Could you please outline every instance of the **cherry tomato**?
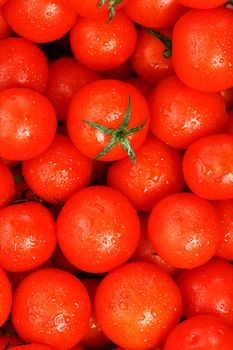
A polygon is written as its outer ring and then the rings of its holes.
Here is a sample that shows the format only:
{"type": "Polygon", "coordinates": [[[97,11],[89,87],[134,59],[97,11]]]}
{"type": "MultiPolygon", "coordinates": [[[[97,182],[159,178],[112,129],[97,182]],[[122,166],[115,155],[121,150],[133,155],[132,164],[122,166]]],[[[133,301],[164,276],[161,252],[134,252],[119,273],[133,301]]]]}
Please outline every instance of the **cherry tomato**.
{"type": "Polygon", "coordinates": [[[74,265],[82,270],[95,273],[106,272],[120,265],[125,262],[131,257],[139,242],[140,226],[138,217],[136,211],[127,198],[117,191],[104,186],[93,186],[79,191],[68,200],[61,211],[58,218],[57,225],[57,236],[60,247],[67,259],[74,265]]]}
{"type": "Polygon", "coordinates": [[[57,245],[52,257],[52,261],[53,261],[56,267],[56,268],[61,269],[63,270],[71,273],[74,274],[78,272],[78,269],[68,261],[62,252],[59,246],[57,245]]]}
{"type": "Polygon", "coordinates": [[[12,37],[0,41],[0,73],[1,77],[0,84],[0,89],[2,90],[15,87],[24,87],[33,89],[43,93],[43,91],[47,82],[48,76],[48,66],[46,58],[41,49],[34,44],[24,39],[12,37]]]}
{"type": "Polygon", "coordinates": [[[61,57],[50,64],[49,69],[49,78],[46,87],[45,91],[45,95],[52,103],[56,112],[58,119],[65,120],[68,107],[71,100],[73,96],[80,88],[89,83],[96,80],[100,79],[101,75],[85,67],[78,62],[74,59],[70,57],[61,57]]]}
{"type": "Polygon", "coordinates": [[[233,196],[233,136],[229,134],[220,134],[202,138],[193,143],[187,150],[183,160],[183,167],[185,179],[192,192],[203,198],[211,200],[220,200],[231,199],[233,196]]]}
{"type": "Polygon", "coordinates": [[[153,87],[147,83],[143,80],[137,77],[132,77],[130,78],[125,80],[125,82],[127,82],[131,84],[136,88],[147,98],[150,94],[151,92],[153,87]]]}
{"type": "Polygon", "coordinates": [[[78,278],[67,272],[55,269],[44,269],[33,272],[24,279],[18,287],[14,295],[12,310],[12,320],[16,330],[22,339],[28,342],[35,342],[45,344],[62,349],[67,349],[76,345],[84,335],[87,330],[90,316],[90,302],[88,294],[85,288],[78,278]]]}
{"type": "Polygon", "coordinates": [[[219,259],[212,259],[205,264],[194,269],[181,271],[177,279],[177,282],[181,292],[184,305],[183,313],[186,318],[202,314],[210,314],[218,316],[225,322],[233,326],[233,292],[232,288],[233,274],[233,267],[231,264],[219,259]]]}
{"type": "Polygon", "coordinates": [[[233,332],[232,328],[227,325],[220,320],[216,317],[211,316],[207,315],[200,315],[192,318],[181,323],[174,328],[170,334],[165,344],[164,350],[231,350],[233,342],[233,332]]]}
{"type": "Polygon", "coordinates": [[[184,85],[175,75],[160,82],[152,92],[150,96],[151,123],[150,128],[153,133],[164,142],[175,148],[186,148],[196,140],[202,137],[221,132],[228,119],[225,102],[220,93],[204,93],[196,91],[184,85]]]}
{"type": "Polygon", "coordinates": [[[165,78],[171,75],[173,71],[171,56],[171,43],[170,38],[171,34],[170,31],[163,31],[161,32],[150,29],[139,29],[137,43],[134,51],[131,57],[131,61],[132,67],[139,77],[148,83],[154,85],[165,78]]]}
{"type": "Polygon", "coordinates": [[[70,30],[74,24],[76,19],[76,15],[74,11],[67,7],[62,0],[7,0],[7,1],[3,8],[6,19],[8,23],[17,34],[31,41],[40,43],[49,42],[60,38],[70,30]]]}
{"type": "Polygon", "coordinates": [[[222,7],[205,11],[199,10],[190,10],[179,19],[174,27],[172,40],[173,42],[173,52],[172,56],[174,68],[177,75],[186,85],[198,91],[211,92],[219,91],[227,89],[233,86],[233,28],[232,24],[233,20],[233,12],[229,9],[222,7]]]}
{"type": "Polygon", "coordinates": [[[68,138],[62,135],[56,135],[52,143],[45,152],[34,158],[23,162],[22,168],[24,179],[32,191],[41,198],[46,201],[52,203],[57,203],[64,202],[74,193],[78,190],[88,185],[90,181],[92,166],[92,161],[77,150],[68,138]]]}
{"type": "Polygon", "coordinates": [[[105,161],[111,161],[125,158],[128,154],[134,163],[135,161],[135,150],[140,147],[146,138],[148,129],[149,119],[149,109],[146,101],[143,95],[135,88],[131,85],[127,83],[115,80],[99,80],[99,81],[91,83],[78,91],[73,98],[69,107],[67,118],[67,125],[69,134],[72,141],[78,150],[89,157],[99,159],[105,161]]]}
{"type": "Polygon", "coordinates": [[[7,320],[11,310],[12,298],[12,294],[11,285],[7,276],[2,268],[0,266],[0,306],[1,304],[0,313],[0,327],[4,324],[6,320],[7,320]]]}
{"type": "Polygon", "coordinates": [[[228,89],[220,92],[223,97],[227,106],[227,110],[232,110],[233,108],[233,87],[228,89]]]}
{"type": "Polygon", "coordinates": [[[1,183],[0,190],[0,208],[3,207],[9,203],[14,197],[16,193],[14,180],[13,176],[11,172],[6,165],[4,165],[0,160],[0,185],[1,183]]]}
{"type": "Polygon", "coordinates": [[[33,90],[21,88],[12,88],[0,92],[0,156],[10,160],[26,160],[34,157],[45,151],[51,143],[54,137],[56,128],[56,117],[55,112],[51,104],[44,96],[33,90]]]}
{"type": "Polygon", "coordinates": [[[226,1],[224,0],[204,0],[206,1],[200,0],[175,0],[179,3],[185,6],[193,8],[202,9],[209,9],[220,6],[226,3],[226,1]]]}
{"type": "Polygon", "coordinates": [[[11,334],[11,332],[6,332],[2,331],[1,330],[2,334],[0,334],[0,350],[3,350],[14,347],[15,346],[24,344],[23,343],[23,342],[20,338],[15,335],[11,334]]]}
{"type": "Polygon", "coordinates": [[[95,300],[95,312],[97,320],[105,334],[115,343],[121,347],[133,349],[149,349],[161,343],[170,331],[180,319],[182,304],[180,293],[176,285],[169,275],[165,273],[162,269],[153,264],[144,262],[134,262],[126,264],[111,272],[102,280],[97,290],[95,300]]]}
{"type": "Polygon", "coordinates": [[[232,110],[228,112],[229,119],[227,123],[226,122],[224,130],[227,134],[228,133],[232,135],[233,135],[233,110],[232,110]]]}
{"type": "Polygon", "coordinates": [[[14,161],[5,159],[0,157],[0,162],[6,165],[9,169],[14,169],[18,165],[21,163],[18,161],[14,161]]]}
{"type": "Polygon", "coordinates": [[[139,0],[129,0],[126,5],[123,9],[126,14],[130,19],[139,24],[146,27],[159,28],[167,28],[173,26],[180,16],[184,13],[186,9],[174,0],[139,0]]]}
{"type": "Polygon", "coordinates": [[[134,23],[129,19],[120,10],[111,22],[106,24],[107,17],[103,16],[95,19],[91,19],[79,17],[75,25],[71,31],[71,35],[70,39],[72,51],[79,62],[92,69],[103,71],[115,68],[128,60],[134,50],[136,43],[137,35],[134,23]]]}
{"type": "Polygon", "coordinates": [[[161,200],[153,209],[150,215],[149,222],[149,236],[156,253],[172,266],[179,268],[191,269],[195,267],[203,264],[212,258],[217,251],[221,235],[220,222],[214,207],[208,201],[201,199],[193,194],[189,193],[176,193],[168,196],[161,200]]]}
{"type": "MultiPolygon", "coordinates": [[[[90,348],[101,348],[101,349],[106,345],[110,343],[110,341],[105,335],[102,331],[96,319],[94,312],[94,310],[92,310],[89,324],[89,328],[82,340],[82,344],[89,349],[90,348]]],[[[94,302],[95,296],[99,283],[100,282],[96,279],[90,278],[82,280],[82,281],[84,285],[87,289],[91,302],[94,302]]]]}
{"type": "Polygon", "coordinates": [[[0,9],[0,40],[10,37],[13,33],[12,29],[10,27],[6,21],[2,8],[1,6],[0,9]]]}
{"type": "Polygon", "coordinates": [[[130,60],[127,60],[122,64],[115,68],[105,71],[102,72],[104,79],[111,79],[122,80],[130,78],[134,73],[131,66],[130,60]]]}
{"type": "Polygon", "coordinates": [[[31,344],[27,344],[23,345],[22,344],[17,346],[11,347],[13,350],[53,350],[55,349],[49,346],[40,344],[32,343],[31,344]]]}
{"type": "Polygon", "coordinates": [[[108,185],[122,192],[133,204],[138,211],[149,212],[160,199],[169,194],[181,191],[184,186],[184,182],[182,170],[182,154],[164,144],[153,136],[149,135],[144,143],[136,152],[136,157],[137,161],[134,165],[129,158],[122,159],[112,164],[109,169],[107,178],[108,182],[108,185]]]}

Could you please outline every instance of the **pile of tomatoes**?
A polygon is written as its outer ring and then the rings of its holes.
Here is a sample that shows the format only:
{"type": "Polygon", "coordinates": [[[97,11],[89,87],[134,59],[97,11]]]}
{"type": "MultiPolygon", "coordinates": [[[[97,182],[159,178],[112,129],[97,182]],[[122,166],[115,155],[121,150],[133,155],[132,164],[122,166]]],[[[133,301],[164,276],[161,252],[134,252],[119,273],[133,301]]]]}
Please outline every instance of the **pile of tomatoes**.
{"type": "Polygon", "coordinates": [[[233,1],[213,0],[0,0],[0,350],[82,350],[86,349],[165,350],[233,350],[233,40],[233,1]]]}

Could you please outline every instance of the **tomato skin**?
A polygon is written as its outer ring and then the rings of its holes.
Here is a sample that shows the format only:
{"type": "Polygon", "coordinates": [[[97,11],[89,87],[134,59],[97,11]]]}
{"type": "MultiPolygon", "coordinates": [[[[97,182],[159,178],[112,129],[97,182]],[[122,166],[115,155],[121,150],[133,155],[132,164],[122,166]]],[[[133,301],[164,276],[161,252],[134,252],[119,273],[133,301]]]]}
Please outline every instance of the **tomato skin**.
{"type": "Polygon", "coordinates": [[[125,80],[125,82],[127,82],[134,86],[136,88],[147,98],[150,94],[153,88],[152,86],[147,83],[143,80],[139,78],[135,77],[132,77],[125,80]]]}
{"type": "Polygon", "coordinates": [[[233,86],[232,88],[225,90],[221,91],[221,95],[222,95],[225,101],[227,108],[228,112],[229,111],[233,109],[233,86]]]}
{"type": "Polygon", "coordinates": [[[3,207],[9,203],[14,197],[16,193],[14,179],[12,174],[8,167],[0,161],[0,185],[1,183],[0,190],[0,208],[3,207]]]}
{"type": "Polygon", "coordinates": [[[233,267],[231,264],[220,259],[212,259],[205,264],[194,269],[181,271],[176,281],[181,292],[184,305],[183,311],[183,315],[187,318],[202,314],[209,314],[217,316],[225,322],[232,326],[233,324],[233,292],[232,288],[233,272],[233,267]]]}
{"type": "Polygon", "coordinates": [[[12,88],[0,92],[0,156],[10,160],[26,160],[35,157],[44,151],[51,143],[54,137],[56,128],[56,117],[55,112],[50,102],[42,95],[37,92],[30,89],[18,88],[12,88]]]}
{"type": "Polygon", "coordinates": [[[50,63],[49,70],[49,76],[45,91],[45,95],[52,103],[56,112],[57,117],[61,120],[65,120],[69,104],[71,100],[74,95],[79,89],[85,85],[101,78],[100,74],[97,73],[85,67],[78,62],[74,58],[68,57],[62,57],[50,63]]]}
{"type": "Polygon", "coordinates": [[[74,265],[80,269],[88,272],[97,273],[106,272],[120,265],[128,260],[132,255],[138,244],[140,232],[140,223],[136,211],[127,198],[117,191],[104,186],[92,186],[79,191],[68,200],[61,211],[58,218],[57,225],[57,235],[59,246],[68,260],[74,265]]]}
{"type": "Polygon", "coordinates": [[[162,0],[129,0],[127,4],[124,6],[123,10],[130,19],[139,24],[146,27],[157,28],[167,28],[173,26],[181,15],[185,12],[186,9],[174,0],[168,0],[165,2],[162,0]]]}
{"type": "Polygon", "coordinates": [[[129,59],[136,45],[137,34],[134,23],[129,19],[119,10],[115,17],[106,25],[107,16],[103,16],[95,19],[90,19],[79,17],[77,20],[75,25],[71,31],[70,40],[71,48],[76,59],[89,68],[99,71],[106,71],[118,67],[129,59]]]}
{"type": "Polygon", "coordinates": [[[26,341],[31,342],[35,342],[52,346],[61,349],[68,349],[76,345],[81,339],[87,330],[90,314],[90,301],[86,289],[78,278],[67,272],[56,269],[42,269],[31,273],[24,279],[15,291],[12,308],[12,320],[18,334],[26,341]]]}
{"type": "Polygon", "coordinates": [[[182,302],[179,291],[176,285],[169,275],[165,273],[162,269],[153,264],[144,262],[132,262],[124,265],[114,270],[104,277],[97,289],[94,306],[97,320],[105,334],[116,344],[124,348],[139,349],[149,349],[161,343],[168,333],[175,325],[179,320],[181,314],[182,302]]]}
{"type": "Polygon", "coordinates": [[[205,11],[199,10],[190,10],[179,19],[174,27],[172,39],[173,45],[172,61],[176,73],[180,80],[186,85],[196,90],[206,92],[214,92],[224,90],[233,86],[233,29],[232,25],[233,19],[233,12],[226,8],[221,7],[205,11]]]}
{"type": "Polygon", "coordinates": [[[189,7],[200,9],[209,9],[223,5],[226,3],[225,0],[208,0],[204,2],[201,0],[175,0],[180,4],[189,7]]]}
{"type": "Polygon", "coordinates": [[[191,269],[195,267],[203,264],[212,258],[217,251],[221,235],[221,231],[219,219],[214,208],[208,201],[201,199],[193,194],[189,193],[178,193],[169,195],[162,199],[152,210],[150,214],[148,228],[149,232],[149,236],[156,253],[171,265],[177,268],[191,269]]]}
{"type": "Polygon", "coordinates": [[[12,290],[11,285],[7,276],[3,269],[0,266],[0,291],[1,289],[0,298],[0,302],[1,306],[0,313],[0,327],[4,324],[6,320],[7,320],[11,310],[12,302],[12,290]]]}
{"type": "Polygon", "coordinates": [[[1,76],[0,85],[0,89],[3,90],[11,88],[20,87],[30,88],[42,92],[44,91],[48,77],[48,66],[46,58],[44,54],[40,48],[34,44],[22,38],[11,37],[0,41],[0,72],[1,76]]]}
{"type": "Polygon", "coordinates": [[[137,161],[135,165],[131,162],[130,158],[126,158],[113,163],[109,168],[107,178],[108,185],[118,190],[130,200],[138,211],[145,212],[149,212],[160,199],[169,194],[181,191],[184,186],[184,181],[182,171],[182,156],[181,152],[172,149],[160,141],[152,135],[149,135],[143,144],[136,152],[136,157],[137,161]]]}
{"type": "Polygon", "coordinates": [[[233,135],[233,110],[232,110],[228,112],[229,119],[225,126],[224,131],[225,132],[229,134],[233,135]]]}
{"type": "MultiPolygon", "coordinates": [[[[166,47],[159,39],[154,36],[150,34],[144,29],[139,29],[137,41],[135,49],[130,59],[131,61],[132,67],[139,77],[148,83],[153,85],[173,74],[173,70],[171,57],[167,58],[163,56],[166,47]]],[[[169,38],[170,38],[171,32],[167,30],[161,32],[169,38]]]]}
{"type": "Polygon", "coordinates": [[[10,27],[6,21],[5,17],[3,13],[2,7],[0,7],[0,40],[10,37],[13,33],[12,29],[10,27]]]}
{"type": "Polygon", "coordinates": [[[105,79],[109,79],[124,80],[130,78],[134,73],[131,66],[130,60],[127,60],[122,64],[118,66],[115,68],[105,71],[102,72],[103,78],[105,79]]]}
{"type": "Polygon", "coordinates": [[[42,43],[49,42],[58,39],[67,33],[71,29],[75,22],[76,18],[75,12],[66,6],[62,0],[7,0],[7,1],[3,8],[7,22],[18,35],[33,42],[42,43]]]}
{"type": "Polygon", "coordinates": [[[221,132],[228,120],[228,116],[226,112],[226,106],[223,97],[218,93],[204,93],[196,91],[184,85],[176,76],[172,76],[159,83],[152,92],[149,99],[150,103],[151,119],[150,129],[160,140],[169,145],[176,148],[186,148],[196,140],[202,137],[221,132]]]}
{"type": "Polygon", "coordinates": [[[20,349],[25,350],[54,350],[54,348],[49,346],[40,344],[32,343],[31,344],[27,344],[23,345],[21,344],[17,346],[11,347],[13,350],[22,350],[20,349]]]}
{"type": "MultiPolygon", "coordinates": [[[[89,157],[94,158],[106,147],[109,142],[111,137],[86,124],[83,119],[92,122],[98,123],[104,126],[117,129],[121,124],[124,118],[126,112],[129,95],[131,100],[131,116],[129,124],[129,128],[133,128],[145,123],[143,129],[128,137],[134,151],[140,147],[146,138],[148,130],[149,118],[150,118],[148,105],[143,95],[135,88],[131,85],[127,83],[115,80],[99,80],[88,85],[79,90],[73,98],[69,107],[67,117],[67,126],[69,135],[72,141],[79,151],[89,157]]],[[[127,157],[127,154],[118,142],[107,154],[100,158],[101,161],[113,161],[127,157]]]]}
{"type": "MultiPolygon", "coordinates": [[[[110,341],[105,335],[102,331],[96,319],[94,312],[94,310],[91,310],[91,315],[89,324],[89,328],[82,340],[82,344],[87,348],[102,348],[106,345],[110,343],[110,341]]],[[[88,278],[83,280],[82,281],[84,285],[87,289],[91,301],[93,304],[95,297],[96,293],[99,283],[100,282],[96,279],[92,278],[88,278]]]]}
{"type": "Polygon", "coordinates": [[[165,344],[164,350],[231,350],[233,341],[233,333],[232,328],[227,325],[220,320],[216,317],[211,316],[207,315],[201,315],[189,319],[181,323],[174,328],[171,332],[165,344]]]}
{"type": "Polygon", "coordinates": [[[69,139],[69,138],[62,135],[56,135],[52,143],[45,152],[34,158],[23,162],[22,167],[23,176],[30,189],[37,195],[44,200],[50,203],[57,203],[64,202],[73,194],[78,190],[88,185],[90,181],[92,166],[92,161],[79,152],[73,145],[69,139]]]}
{"type": "Polygon", "coordinates": [[[229,134],[220,134],[216,135],[205,137],[194,142],[187,150],[183,159],[183,170],[185,179],[192,192],[203,198],[211,200],[222,200],[231,199],[233,196],[233,181],[232,177],[233,169],[233,136],[229,134]]]}
{"type": "Polygon", "coordinates": [[[8,348],[11,348],[18,345],[22,345],[23,341],[19,338],[16,336],[10,335],[7,331],[5,335],[3,330],[3,334],[0,334],[0,350],[5,350],[5,349],[8,344],[8,348]]]}
{"type": "Polygon", "coordinates": [[[59,246],[57,245],[52,257],[52,261],[54,262],[56,268],[69,272],[73,274],[77,273],[78,271],[78,269],[68,261],[62,252],[59,246]]]}

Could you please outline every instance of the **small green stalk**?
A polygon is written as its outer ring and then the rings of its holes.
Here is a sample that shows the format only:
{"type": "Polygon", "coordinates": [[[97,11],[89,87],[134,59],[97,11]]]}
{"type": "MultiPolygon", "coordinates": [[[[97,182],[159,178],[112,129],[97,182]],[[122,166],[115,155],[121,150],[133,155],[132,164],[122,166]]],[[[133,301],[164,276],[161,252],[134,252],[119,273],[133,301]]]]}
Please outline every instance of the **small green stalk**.
{"type": "Polygon", "coordinates": [[[158,30],[154,30],[149,28],[146,28],[147,32],[152,35],[159,39],[165,46],[165,51],[164,49],[163,55],[165,58],[169,58],[172,54],[172,41],[166,36],[159,31],[158,30]]]}
{"type": "Polygon", "coordinates": [[[120,126],[116,129],[107,127],[100,124],[85,120],[82,121],[105,134],[112,136],[110,140],[106,147],[95,157],[96,160],[106,155],[115,145],[119,143],[127,153],[134,165],[136,162],[136,156],[131,144],[128,138],[128,136],[136,133],[140,131],[144,127],[145,123],[133,128],[128,128],[131,116],[131,101],[129,95],[128,99],[128,103],[125,115],[123,120],[120,126]]]}
{"type": "Polygon", "coordinates": [[[107,1],[108,5],[108,8],[110,12],[109,19],[108,17],[107,23],[108,23],[113,19],[116,14],[116,6],[122,2],[124,0],[99,0],[98,6],[99,10],[107,1]]]}

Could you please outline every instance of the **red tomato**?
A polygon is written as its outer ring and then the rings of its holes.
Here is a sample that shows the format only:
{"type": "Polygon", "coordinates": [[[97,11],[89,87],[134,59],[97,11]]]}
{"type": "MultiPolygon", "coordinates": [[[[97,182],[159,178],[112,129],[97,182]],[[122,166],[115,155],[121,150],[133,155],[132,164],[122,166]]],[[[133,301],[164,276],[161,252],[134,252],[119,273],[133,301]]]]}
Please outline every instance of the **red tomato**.
{"type": "Polygon", "coordinates": [[[85,350],[83,346],[80,344],[75,345],[73,348],[69,349],[71,350],[85,350]]]}
{"type": "Polygon", "coordinates": [[[176,24],[173,31],[173,52],[172,56],[174,68],[177,75],[186,85],[198,91],[211,92],[219,91],[227,89],[233,86],[233,28],[232,24],[233,20],[233,12],[226,8],[221,7],[205,11],[199,10],[191,10],[181,17],[176,24]]]}
{"type": "Polygon", "coordinates": [[[150,94],[152,90],[153,87],[147,83],[143,80],[137,77],[133,77],[126,80],[124,81],[131,84],[136,88],[147,98],[150,94]]]}
{"type": "Polygon", "coordinates": [[[192,7],[192,8],[205,9],[209,9],[220,6],[226,3],[226,1],[224,0],[204,0],[206,1],[200,0],[175,0],[179,3],[185,6],[192,7]]]}
{"type": "Polygon", "coordinates": [[[119,192],[110,188],[102,186],[93,186],[79,191],[68,200],[59,215],[57,223],[57,236],[60,247],[67,259],[74,265],[82,270],[95,273],[106,272],[120,265],[128,260],[132,255],[137,246],[139,240],[140,228],[139,220],[136,211],[130,202],[119,192]]]}
{"type": "Polygon", "coordinates": [[[227,106],[227,110],[232,110],[233,108],[233,87],[228,89],[220,92],[223,97],[227,106]]]}
{"type": "Polygon", "coordinates": [[[41,198],[46,201],[52,203],[57,203],[64,202],[73,194],[78,190],[88,185],[90,181],[92,166],[92,161],[77,150],[68,138],[62,135],[56,135],[52,143],[45,152],[34,158],[23,162],[22,168],[24,179],[32,191],[41,198]]]}
{"type": "Polygon", "coordinates": [[[81,152],[89,157],[99,159],[105,161],[111,161],[125,158],[128,154],[134,163],[135,157],[134,151],[142,145],[147,135],[149,120],[149,109],[146,101],[143,95],[135,88],[131,85],[127,83],[115,80],[99,80],[88,85],[79,90],[73,98],[69,107],[67,118],[67,125],[69,134],[71,139],[74,144],[81,152]]]}
{"type": "Polygon", "coordinates": [[[57,246],[52,257],[52,259],[56,267],[56,268],[61,269],[63,270],[71,273],[74,274],[78,272],[78,269],[68,261],[62,252],[59,246],[57,244],[57,246]]]}
{"type": "Polygon", "coordinates": [[[54,348],[52,348],[52,347],[40,344],[32,343],[33,344],[28,344],[22,345],[22,344],[17,346],[11,347],[13,350],[54,350],[54,348]]]}
{"type": "Polygon", "coordinates": [[[42,269],[34,272],[29,275],[21,282],[14,295],[12,310],[12,320],[16,330],[22,339],[28,342],[35,342],[45,344],[62,349],[67,349],[76,345],[81,339],[87,331],[90,315],[90,302],[88,294],[85,288],[78,278],[67,272],[55,269],[42,269]]]}
{"type": "Polygon", "coordinates": [[[124,62],[124,63],[117,67],[106,71],[103,71],[102,74],[105,80],[106,79],[111,79],[122,80],[130,78],[134,73],[133,72],[130,61],[128,60],[124,62]]]}
{"type": "Polygon", "coordinates": [[[3,330],[2,332],[1,330],[2,334],[0,334],[0,350],[4,350],[10,348],[11,348],[17,345],[22,345],[23,343],[23,341],[15,335],[12,335],[6,331],[5,335],[3,330]]]}
{"type": "Polygon", "coordinates": [[[192,192],[203,198],[211,200],[224,200],[233,198],[233,136],[229,134],[221,134],[202,138],[193,143],[186,151],[183,161],[183,167],[185,179],[192,192]]]}
{"type": "Polygon", "coordinates": [[[8,23],[17,34],[29,40],[40,43],[49,42],[60,38],[70,30],[74,24],[76,19],[76,15],[74,11],[67,7],[62,0],[7,0],[7,2],[4,6],[4,13],[8,23]]]}
{"type": "MultiPolygon", "coordinates": [[[[10,27],[6,21],[2,8],[1,6],[0,9],[0,40],[10,37],[13,33],[12,29],[10,27]]],[[[0,3],[1,5],[1,1],[0,3]]]]}
{"type": "Polygon", "coordinates": [[[18,165],[21,163],[18,161],[14,161],[5,159],[0,157],[0,162],[6,165],[9,169],[14,169],[18,165]]]}
{"type": "Polygon", "coordinates": [[[184,85],[175,75],[160,82],[152,92],[150,96],[151,123],[150,128],[155,135],[164,142],[175,148],[186,148],[196,140],[202,137],[221,132],[228,119],[225,102],[220,93],[204,93],[196,91],[184,85]]]}
{"type": "Polygon", "coordinates": [[[228,112],[229,119],[225,126],[224,130],[225,132],[233,135],[233,110],[232,110],[228,112]]]}
{"type": "Polygon", "coordinates": [[[170,31],[163,31],[161,32],[149,29],[139,29],[137,43],[134,51],[131,57],[131,61],[132,67],[139,77],[148,83],[154,85],[165,78],[171,75],[173,71],[171,56],[171,43],[170,38],[171,34],[170,31]],[[166,46],[165,41],[167,44],[166,46]]]}
{"type": "MultiPolygon", "coordinates": [[[[106,345],[110,343],[110,341],[105,335],[102,331],[96,319],[94,312],[94,310],[92,310],[89,324],[89,328],[82,340],[82,344],[89,349],[90,348],[101,348],[101,349],[106,345]]],[[[84,285],[87,289],[91,302],[94,302],[95,296],[99,283],[98,279],[88,278],[90,279],[86,279],[82,280],[82,281],[84,285]]]]}
{"type": "Polygon", "coordinates": [[[186,318],[202,314],[211,314],[217,316],[232,326],[233,324],[233,291],[232,287],[233,275],[233,267],[231,264],[219,259],[212,259],[204,265],[198,267],[194,269],[181,271],[178,277],[177,282],[181,292],[184,305],[183,313],[186,318]]]}
{"type": "Polygon", "coordinates": [[[102,280],[97,290],[94,304],[96,317],[103,331],[113,342],[122,347],[133,349],[150,349],[155,346],[160,344],[179,320],[181,314],[182,304],[180,293],[176,285],[169,275],[165,273],[162,269],[153,264],[144,262],[134,262],[126,264],[111,272],[102,280]]]}
{"type": "Polygon", "coordinates": [[[0,83],[0,89],[2,90],[15,87],[24,87],[33,89],[43,93],[48,77],[48,66],[46,58],[41,49],[34,44],[24,39],[12,37],[12,38],[5,39],[0,41],[0,74],[1,78],[0,83]]]}
{"type": "Polygon", "coordinates": [[[56,244],[55,223],[53,218],[48,209],[36,202],[28,202],[16,204],[0,209],[0,245],[2,248],[0,251],[0,266],[9,271],[16,272],[31,270],[41,265],[49,259],[53,252],[56,244]]]}
{"type": "Polygon", "coordinates": [[[217,211],[220,221],[221,226],[222,236],[218,250],[216,254],[219,257],[226,260],[233,261],[233,199],[228,200],[212,202],[217,211]]]}
{"type": "Polygon", "coordinates": [[[0,306],[1,304],[0,313],[0,327],[4,324],[6,320],[7,320],[11,310],[12,298],[12,294],[11,285],[7,276],[2,268],[0,266],[0,306]]]}
{"type": "Polygon", "coordinates": [[[71,47],[74,54],[78,61],[90,68],[96,70],[104,71],[115,68],[128,60],[134,50],[136,43],[137,35],[134,23],[129,19],[120,10],[112,21],[106,24],[107,17],[103,16],[95,19],[91,19],[79,17],[75,25],[71,31],[71,38],[70,36],[71,47]]]}
{"type": "Polygon", "coordinates": [[[164,350],[231,350],[233,342],[233,332],[232,328],[227,325],[220,320],[216,317],[205,315],[194,317],[181,323],[174,328],[170,334],[165,344],[164,350]]]}
{"type": "Polygon", "coordinates": [[[191,269],[195,267],[203,264],[212,258],[217,251],[221,236],[220,223],[217,213],[213,207],[208,201],[201,199],[193,194],[187,193],[176,193],[168,196],[161,200],[153,209],[150,215],[149,222],[149,236],[156,253],[172,266],[179,268],[191,269]]]}
{"type": "Polygon", "coordinates": [[[0,156],[10,160],[26,160],[34,157],[40,154],[48,148],[54,138],[56,127],[56,117],[55,112],[51,104],[44,96],[33,90],[20,88],[13,88],[0,92],[0,156]]]}
{"type": "Polygon", "coordinates": [[[186,9],[174,0],[129,0],[128,3],[124,7],[124,11],[130,19],[139,24],[146,27],[159,28],[167,28],[173,26],[180,16],[184,13],[186,9]]]}
{"type": "Polygon", "coordinates": [[[133,204],[138,211],[146,212],[151,210],[156,203],[162,198],[168,194],[181,191],[184,186],[184,182],[182,170],[182,156],[181,152],[174,150],[163,143],[153,136],[149,135],[144,143],[136,152],[136,157],[137,161],[134,165],[129,158],[122,159],[114,163],[109,167],[107,179],[108,181],[108,185],[118,190],[126,196],[133,204]]]}
{"type": "Polygon", "coordinates": [[[85,85],[94,81],[100,79],[101,75],[83,66],[73,58],[69,57],[61,57],[50,64],[49,71],[49,77],[48,82],[46,86],[45,92],[45,96],[51,101],[55,109],[58,119],[65,120],[68,107],[71,100],[73,96],[79,89],[85,85]]]}
{"type": "Polygon", "coordinates": [[[0,190],[0,208],[3,207],[9,203],[14,197],[16,193],[15,186],[14,178],[9,168],[0,161],[0,185],[1,183],[0,190]]]}

